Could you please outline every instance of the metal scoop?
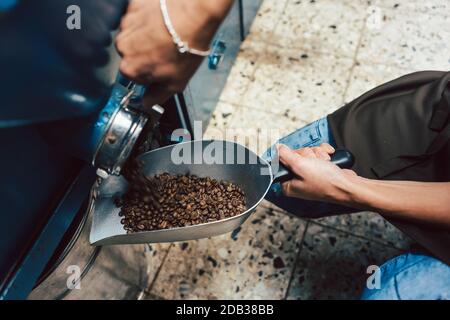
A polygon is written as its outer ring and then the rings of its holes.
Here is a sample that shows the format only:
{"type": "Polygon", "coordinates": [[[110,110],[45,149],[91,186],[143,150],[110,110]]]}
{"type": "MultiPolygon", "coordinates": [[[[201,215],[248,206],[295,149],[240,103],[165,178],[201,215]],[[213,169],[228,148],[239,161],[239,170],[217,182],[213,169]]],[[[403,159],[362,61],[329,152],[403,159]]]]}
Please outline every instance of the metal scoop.
{"type": "MultiPolygon", "coordinates": [[[[95,198],[92,202],[93,219],[90,236],[90,241],[92,245],[132,244],[183,241],[211,237],[232,231],[241,225],[250,215],[264,198],[272,183],[292,179],[292,174],[281,165],[275,176],[270,163],[260,157],[244,146],[234,142],[215,140],[200,140],[177,144],[150,151],[141,155],[137,158],[142,164],[142,174],[149,176],[166,172],[173,174],[189,174],[233,182],[241,187],[245,194],[247,210],[235,216],[221,220],[195,225],[127,234],[120,222],[119,211],[114,202],[114,198],[124,193],[127,189],[128,183],[123,177],[111,176],[104,180],[94,192],[95,198]],[[181,150],[185,153],[182,159],[189,160],[178,164],[181,150]]],[[[353,163],[353,156],[347,151],[339,150],[332,157],[331,161],[342,167],[351,167],[353,163]]]]}

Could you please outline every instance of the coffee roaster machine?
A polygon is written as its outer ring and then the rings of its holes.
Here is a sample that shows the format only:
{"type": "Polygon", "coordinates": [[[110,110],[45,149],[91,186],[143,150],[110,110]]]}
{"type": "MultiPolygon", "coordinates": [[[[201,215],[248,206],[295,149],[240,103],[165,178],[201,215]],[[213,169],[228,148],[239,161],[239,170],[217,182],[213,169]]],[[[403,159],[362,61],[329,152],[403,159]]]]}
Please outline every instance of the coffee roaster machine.
{"type": "Polygon", "coordinates": [[[237,52],[242,38],[255,14],[260,2],[255,0],[249,8],[238,0],[214,42],[215,48],[185,92],[174,96],[164,105],[146,109],[139,103],[145,88],[129,81],[118,73],[120,58],[112,44],[105,48],[107,63],[101,65],[77,64],[66,57],[67,53],[52,45],[53,38],[33,25],[34,21],[19,11],[15,14],[18,1],[0,1],[0,36],[2,48],[0,52],[0,142],[1,146],[0,169],[0,218],[0,299],[136,299],[144,296],[149,283],[147,256],[153,254],[147,245],[130,245],[95,247],[89,244],[90,218],[88,213],[95,191],[94,185],[107,176],[119,174],[129,158],[138,153],[158,147],[180,142],[178,138],[174,140],[171,134],[175,129],[181,129],[192,136],[192,118],[206,120],[205,116],[195,117],[195,106],[200,105],[202,109],[214,104],[237,52]],[[205,91],[205,82],[213,86],[205,91]]]}

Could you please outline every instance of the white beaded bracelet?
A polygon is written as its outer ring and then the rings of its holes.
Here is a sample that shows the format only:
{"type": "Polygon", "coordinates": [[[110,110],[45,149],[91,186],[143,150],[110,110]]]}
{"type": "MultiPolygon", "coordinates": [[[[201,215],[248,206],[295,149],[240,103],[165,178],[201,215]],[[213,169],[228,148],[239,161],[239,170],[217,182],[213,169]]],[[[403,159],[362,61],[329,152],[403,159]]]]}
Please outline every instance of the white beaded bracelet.
{"type": "Polygon", "coordinates": [[[176,32],[173,26],[169,16],[166,0],[160,0],[160,7],[164,22],[166,27],[168,31],[171,36],[174,43],[177,47],[180,53],[189,53],[195,55],[202,56],[204,57],[209,55],[211,50],[204,51],[195,49],[189,47],[188,43],[181,40],[181,39],[176,32]]]}

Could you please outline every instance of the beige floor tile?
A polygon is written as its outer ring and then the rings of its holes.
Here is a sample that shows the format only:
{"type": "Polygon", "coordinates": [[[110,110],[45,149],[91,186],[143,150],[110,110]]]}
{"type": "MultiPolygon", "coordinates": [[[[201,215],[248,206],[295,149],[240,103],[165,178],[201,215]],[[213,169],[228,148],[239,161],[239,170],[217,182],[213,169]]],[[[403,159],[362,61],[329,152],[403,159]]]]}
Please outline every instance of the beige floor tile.
{"type": "Polygon", "coordinates": [[[338,1],[328,0],[320,0],[314,1],[305,0],[301,1],[289,1],[284,13],[281,18],[271,39],[272,43],[291,48],[299,48],[341,56],[353,57],[357,47],[361,34],[363,28],[368,6],[366,1],[342,0],[338,1]]]}
{"type": "Polygon", "coordinates": [[[275,114],[251,108],[242,107],[235,112],[226,132],[227,140],[235,141],[245,145],[251,150],[260,155],[265,152],[267,148],[274,144],[277,140],[291,132],[307,124],[305,121],[295,116],[275,114]]]}
{"type": "Polygon", "coordinates": [[[324,116],[341,105],[343,101],[343,95],[351,69],[352,61],[346,58],[336,58],[332,56],[302,51],[303,50],[281,48],[274,46],[268,46],[266,52],[260,56],[257,62],[257,68],[254,76],[254,80],[250,85],[240,104],[265,111],[283,115],[293,116],[304,121],[310,122],[324,116]]]}
{"type": "Polygon", "coordinates": [[[217,129],[222,130],[226,128],[229,124],[235,113],[237,113],[241,106],[234,105],[230,103],[219,101],[214,111],[211,116],[207,129],[217,129]]]}
{"type": "Polygon", "coordinates": [[[380,63],[388,65],[396,65],[409,70],[426,69],[442,69],[447,70],[450,66],[450,32],[450,21],[447,16],[436,14],[424,14],[394,9],[388,9],[381,7],[374,9],[373,15],[379,17],[373,19],[373,23],[369,23],[369,18],[356,59],[362,64],[366,64],[380,63]]]}
{"type": "MultiPolygon", "coordinates": [[[[411,238],[402,232],[377,213],[365,211],[351,214],[339,215],[331,216],[318,219],[309,220],[313,223],[315,223],[347,232],[351,234],[367,238],[389,246],[392,246],[401,250],[407,251],[411,249],[411,245],[415,242],[411,238]]],[[[282,209],[273,204],[268,201],[262,201],[261,206],[289,214],[282,209]]]]}
{"type": "Polygon", "coordinates": [[[147,271],[149,279],[149,285],[151,285],[154,281],[158,271],[163,263],[166,256],[170,249],[170,244],[166,243],[158,243],[154,244],[148,244],[145,249],[145,255],[147,259],[147,271]]]}
{"type": "Polygon", "coordinates": [[[291,274],[300,241],[306,224],[298,219],[293,219],[285,215],[260,207],[247,222],[243,224],[240,230],[213,238],[174,244],[158,277],[151,294],[167,299],[279,299],[284,297],[291,274]]]}
{"type": "Polygon", "coordinates": [[[381,242],[387,245],[393,246],[402,250],[408,250],[413,242],[409,237],[399,230],[377,213],[371,212],[361,212],[357,213],[322,218],[313,221],[322,224],[357,235],[373,240],[381,242]]]}
{"type": "Polygon", "coordinates": [[[250,83],[254,80],[253,76],[256,68],[256,59],[264,52],[266,45],[265,43],[252,40],[246,39],[241,46],[240,51],[233,65],[224,88],[219,98],[220,101],[237,104],[239,103],[246,91],[250,83]]]}
{"type": "Polygon", "coordinates": [[[217,105],[215,110],[212,115],[208,126],[203,135],[203,139],[227,140],[227,129],[232,121],[234,115],[241,112],[242,107],[225,102],[219,101],[217,105]]]}
{"type": "Polygon", "coordinates": [[[450,2],[446,0],[410,0],[406,1],[392,0],[372,0],[372,6],[377,7],[377,6],[385,8],[394,9],[402,13],[407,14],[424,14],[422,13],[450,16],[450,2]]]}
{"type": "Polygon", "coordinates": [[[382,84],[399,77],[418,70],[412,68],[408,69],[400,68],[396,66],[390,66],[381,64],[365,63],[359,63],[355,65],[350,78],[350,82],[345,95],[345,102],[349,102],[366,92],[382,84]]]}
{"type": "Polygon", "coordinates": [[[271,37],[276,26],[279,22],[286,6],[287,0],[264,0],[261,5],[255,18],[252,24],[247,38],[253,41],[262,41],[267,42],[271,37]]]}
{"type": "Polygon", "coordinates": [[[367,269],[370,265],[381,265],[389,259],[400,254],[399,250],[360,238],[338,231],[313,224],[310,224],[307,230],[287,299],[358,299],[365,285],[368,276],[367,269]]]}

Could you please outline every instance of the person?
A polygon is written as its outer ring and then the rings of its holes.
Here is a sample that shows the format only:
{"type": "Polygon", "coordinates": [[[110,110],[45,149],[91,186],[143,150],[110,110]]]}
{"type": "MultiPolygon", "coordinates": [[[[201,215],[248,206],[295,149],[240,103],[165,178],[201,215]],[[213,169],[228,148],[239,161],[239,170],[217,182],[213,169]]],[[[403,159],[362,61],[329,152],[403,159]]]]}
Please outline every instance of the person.
{"type": "MultiPolygon", "coordinates": [[[[295,178],[282,184],[274,184],[266,199],[296,216],[317,218],[335,214],[346,214],[363,210],[377,211],[424,247],[425,253],[410,253],[394,258],[381,267],[382,290],[365,290],[362,299],[450,299],[450,199],[450,171],[449,112],[450,100],[448,92],[449,73],[435,72],[424,72],[403,77],[372,90],[337,111],[298,130],[279,140],[278,153],[282,163],[294,173],[295,178]],[[329,161],[336,147],[350,149],[357,158],[353,170],[341,169],[329,161]]],[[[116,40],[117,47],[123,58],[121,66],[122,73],[134,81],[150,86],[144,97],[144,105],[160,103],[174,93],[182,90],[203,59],[200,55],[180,52],[174,43],[162,14],[156,14],[165,2],[178,37],[195,49],[206,51],[213,36],[232,4],[231,0],[204,1],[200,0],[161,1],[157,0],[134,0],[129,5],[116,40]]],[[[262,156],[269,160],[276,154],[274,145],[262,156]]]]}
{"type": "MultiPolygon", "coordinates": [[[[342,169],[330,162],[331,156],[335,151],[336,144],[325,117],[306,126],[279,140],[280,144],[269,149],[263,156],[268,160],[276,147],[281,162],[295,174],[295,178],[282,184],[274,184],[265,199],[294,215],[309,218],[319,218],[339,214],[348,214],[364,210],[368,210],[380,212],[387,217],[398,217],[444,225],[446,230],[450,230],[450,183],[438,183],[403,181],[382,181],[369,179],[359,176],[354,170],[342,169]],[[312,132],[320,132],[320,138],[311,142],[312,132]]],[[[392,259],[380,266],[379,272],[380,278],[380,288],[365,288],[361,298],[390,300],[405,299],[422,299],[445,300],[450,299],[450,266],[427,253],[406,253],[392,259]]]]}
{"type": "MultiPolygon", "coordinates": [[[[120,24],[120,30],[116,38],[116,46],[122,57],[120,68],[122,74],[138,83],[148,86],[143,98],[143,105],[150,106],[162,103],[175,93],[182,91],[203,60],[204,56],[186,52],[181,54],[169,33],[161,12],[161,0],[132,0],[129,4],[125,14],[120,24]]],[[[213,1],[195,0],[163,0],[166,4],[170,22],[180,39],[194,49],[207,52],[211,41],[214,35],[233,4],[233,0],[217,0],[213,1]]]]}
{"type": "Polygon", "coordinates": [[[301,217],[317,218],[337,214],[347,214],[363,210],[377,211],[422,246],[422,252],[402,255],[387,262],[381,268],[381,290],[365,289],[362,297],[366,299],[450,299],[450,169],[450,72],[426,71],[409,74],[374,88],[326,117],[318,120],[280,139],[277,147],[273,146],[262,156],[270,161],[274,155],[278,155],[281,162],[295,174],[295,178],[282,184],[275,184],[265,198],[287,211],[301,217]],[[353,170],[341,169],[330,162],[330,156],[338,147],[348,149],[355,154],[356,161],[353,170]]]}

